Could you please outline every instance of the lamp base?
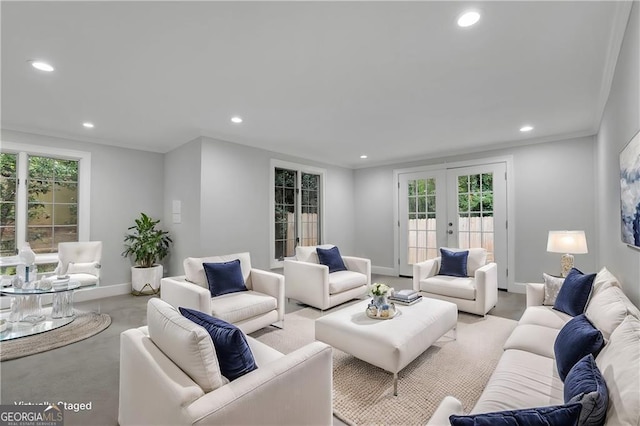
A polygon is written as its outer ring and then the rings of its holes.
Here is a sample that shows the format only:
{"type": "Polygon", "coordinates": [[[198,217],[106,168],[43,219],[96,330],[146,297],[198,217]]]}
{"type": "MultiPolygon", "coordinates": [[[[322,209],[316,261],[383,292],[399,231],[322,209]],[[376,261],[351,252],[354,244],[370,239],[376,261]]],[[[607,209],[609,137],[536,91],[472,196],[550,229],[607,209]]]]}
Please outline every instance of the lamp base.
{"type": "Polygon", "coordinates": [[[566,277],[570,271],[574,266],[574,256],[570,254],[564,254],[561,258],[561,275],[562,277],[566,277]]]}

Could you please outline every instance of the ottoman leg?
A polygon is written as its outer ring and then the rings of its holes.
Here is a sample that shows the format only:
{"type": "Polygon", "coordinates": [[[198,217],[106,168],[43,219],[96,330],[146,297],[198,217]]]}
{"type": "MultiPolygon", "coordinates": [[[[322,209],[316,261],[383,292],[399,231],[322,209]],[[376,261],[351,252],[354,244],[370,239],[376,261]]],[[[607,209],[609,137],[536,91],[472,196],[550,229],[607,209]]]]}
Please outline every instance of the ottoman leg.
{"type": "Polygon", "coordinates": [[[393,383],[394,387],[394,396],[396,396],[398,395],[397,391],[398,377],[398,372],[394,373],[393,383]]]}

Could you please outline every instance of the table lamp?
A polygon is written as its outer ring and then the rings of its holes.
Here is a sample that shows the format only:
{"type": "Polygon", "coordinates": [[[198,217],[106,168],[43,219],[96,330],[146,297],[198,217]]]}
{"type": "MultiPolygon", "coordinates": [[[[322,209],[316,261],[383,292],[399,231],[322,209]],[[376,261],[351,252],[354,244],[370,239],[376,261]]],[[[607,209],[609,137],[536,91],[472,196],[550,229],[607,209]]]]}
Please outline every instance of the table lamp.
{"type": "Polygon", "coordinates": [[[583,254],[588,253],[586,238],[584,231],[575,230],[571,231],[549,231],[547,246],[547,251],[555,253],[563,253],[561,259],[562,277],[566,277],[569,272],[574,265],[574,258],[573,254],[583,254]]]}

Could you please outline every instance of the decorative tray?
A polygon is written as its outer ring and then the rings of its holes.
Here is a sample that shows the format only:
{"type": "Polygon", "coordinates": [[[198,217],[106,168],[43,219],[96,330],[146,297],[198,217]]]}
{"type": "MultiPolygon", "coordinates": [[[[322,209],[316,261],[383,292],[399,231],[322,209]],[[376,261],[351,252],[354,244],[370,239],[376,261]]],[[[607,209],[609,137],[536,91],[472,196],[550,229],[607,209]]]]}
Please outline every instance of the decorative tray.
{"type": "Polygon", "coordinates": [[[395,309],[390,310],[390,315],[386,317],[375,315],[370,314],[369,310],[367,308],[365,311],[366,315],[370,318],[380,320],[385,320],[392,319],[400,314],[400,310],[397,309],[397,308],[393,308],[395,309]]]}

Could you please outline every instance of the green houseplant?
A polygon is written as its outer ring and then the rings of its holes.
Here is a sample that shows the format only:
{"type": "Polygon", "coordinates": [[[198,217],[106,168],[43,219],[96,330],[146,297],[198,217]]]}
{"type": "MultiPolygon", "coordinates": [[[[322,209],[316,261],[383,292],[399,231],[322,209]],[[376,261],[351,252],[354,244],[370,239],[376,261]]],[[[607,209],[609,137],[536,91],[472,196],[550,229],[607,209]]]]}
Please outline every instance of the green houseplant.
{"type": "Polygon", "coordinates": [[[156,228],[160,220],[155,220],[142,212],[140,218],[135,220],[135,225],[128,228],[129,233],[124,237],[125,249],[121,254],[125,257],[132,257],[135,264],[132,268],[132,293],[136,295],[143,294],[155,294],[159,292],[163,269],[162,265],[157,263],[166,257],[169,253],[169,249],[172,242],[169,232],[156,228]]]}

